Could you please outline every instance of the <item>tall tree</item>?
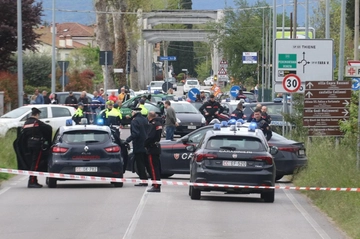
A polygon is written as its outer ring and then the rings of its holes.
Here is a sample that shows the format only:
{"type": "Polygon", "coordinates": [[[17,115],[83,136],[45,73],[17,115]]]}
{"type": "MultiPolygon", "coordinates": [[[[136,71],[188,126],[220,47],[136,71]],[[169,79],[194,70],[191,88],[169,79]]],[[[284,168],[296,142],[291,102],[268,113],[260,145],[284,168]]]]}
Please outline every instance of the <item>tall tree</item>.
{"type": "MultiPolygon", "coordinates": [[[[15,61],[12,57],[17,50],[17,1],[11,0],[0,0],[0,70],[7,70],[11,66],[15,66],[15,61]]],[[[38,40],[39,35],[34,32],[33,27],[41,23],[41,18],[43,9],[41,2],[35,2],[35,0],[22,0],[22,20],[23,50],[29,50],[34,51],[36,50],[35,45],[40,42],[38,40]]]]}
{"type": "MultiPolygon", "coordinates": [[[[354,35],[354,29],[355,7],[355,1],[353,0],[347,0],[346,5],[346,24],[352,32],[354,35]]],[[[360,19],[359,22],[358,24],[360,24],[360,19]]]]}

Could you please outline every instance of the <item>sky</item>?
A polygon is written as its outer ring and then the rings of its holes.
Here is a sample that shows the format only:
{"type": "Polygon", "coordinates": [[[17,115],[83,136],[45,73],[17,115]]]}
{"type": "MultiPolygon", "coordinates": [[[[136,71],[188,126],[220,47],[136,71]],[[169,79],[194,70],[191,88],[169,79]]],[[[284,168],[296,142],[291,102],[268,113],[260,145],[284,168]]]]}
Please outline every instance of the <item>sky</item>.
{"type": "MultiPolygon", "coordinates": [[[[43,2],[44,11],[44,15],[46,15],[42,18],[48,22],[52,22],[52,5],[54,1],[56,8],[62,11],[56,11],[56,22],[79,22],[83,24],[90,24],[95,22],[95,13],[85,13],[80,11],[93,11],[93,0],[37,0],[35,1],[43,2]]],[[[225,6],[234,8],[236,0],[192,0],[193,4],[193,10],[216,10],[225,8],[225,6]]],[[[298,23],[301,27],[304,25],[305,13],[304,4],[305,0],[298,0],[299,5],[298,10],[298,23]]],[[[282,5],[284,1],[287,6],[286,8],[287,16],[294,8],[290,6],[293,1],[289,0],[277,0],[277,5],[279,6],[277,9],[278,13],[282,13],[282,7],[278,5],[282,5]]],[[[317,1],[318,0],[309,0],[310,4],[309,10],[311,14],[313,8],[317,1]]],[[[266,0],[268,4],[272,6],[274,0],[266,0]]],[[[255,0],[247,0],[250,4],[255,2],[255,0]]]]}

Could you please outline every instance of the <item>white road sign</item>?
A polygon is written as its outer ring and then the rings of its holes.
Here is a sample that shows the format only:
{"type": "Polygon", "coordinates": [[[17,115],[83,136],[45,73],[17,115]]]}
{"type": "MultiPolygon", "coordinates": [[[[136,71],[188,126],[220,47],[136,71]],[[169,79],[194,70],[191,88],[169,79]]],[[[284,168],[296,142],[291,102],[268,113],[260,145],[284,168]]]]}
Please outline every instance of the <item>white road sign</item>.
{"type": "Polygon", "coordinates": [[[275,60],[274,69],[276,74],[275,79],[276,82],[282,82],[285,76],[283,72],[289,72],[298,76],[302,82],[311,81],[316,81],[333,80],[333,39],[275,39],[275,60]]]}
{"type": "Polygon", "coordinates": [[[346,66],[345,71],[345,76],[348,77],[360,77],[360,66],[346,66]]]}

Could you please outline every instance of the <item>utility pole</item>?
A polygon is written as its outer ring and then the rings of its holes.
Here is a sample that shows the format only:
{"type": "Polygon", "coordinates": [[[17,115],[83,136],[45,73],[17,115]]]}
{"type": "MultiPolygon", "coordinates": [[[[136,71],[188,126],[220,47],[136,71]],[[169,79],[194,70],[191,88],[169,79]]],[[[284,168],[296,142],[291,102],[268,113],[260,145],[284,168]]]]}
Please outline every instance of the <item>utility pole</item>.
{"type": "Polygon", "coordinates": [[[359,48],[358,50],[359,44],[359,0],[355,0],[355,10],[354,27],[354,60],[359,60],[359,48]]]}
{"type": "Polygon", "coordinates": [[[291,38],[296,39],[297,37],[297,7],[298,3],[297,0],[294,0],[294,4],[293,19],[293,37],[291,38]]]}
{"type": "Polygon", "coordinates": [[[18,68],[18,106],[23,106],[23,57],[23,48],[22,29],[22,4],[21,0],[18,0],[17,3],[17,42],[18,60],[17,64],[18,68]]]}
{"type": "Polygon", "coordinates": [[[341,18],[340,33],[340,37],[339,56],[338,77],[338,81],[342,81],[344,77],[344,59],[345,41],[345,29],[346,5],[346,0],[342,0],[341,5],[341,18]]]}
{"type": "Polygon", "coordinates": [[[56,6],[55,0],[53,0],[52,17],[52,61],[51,80],[51,91],[54,92],[56,91],[56,53],[55,48],[56,50],[56,40],[55,42],[56,36],[56,31],[55,14],[55,4],[56,6]]]}
{"type": "Polygon", "coordinates": [[[325,32],[326,30],[325,34],[325,38],[328,39],[330,38],[330,1],[325,1],[326,7],[326,11],[325,15],[326,19],[325,32]]]}
{"type": "Polygon", "coordinates": [[[308,39],[309,27],[309,0],[305,0],[305,33],[306,39],[308,39]]]}

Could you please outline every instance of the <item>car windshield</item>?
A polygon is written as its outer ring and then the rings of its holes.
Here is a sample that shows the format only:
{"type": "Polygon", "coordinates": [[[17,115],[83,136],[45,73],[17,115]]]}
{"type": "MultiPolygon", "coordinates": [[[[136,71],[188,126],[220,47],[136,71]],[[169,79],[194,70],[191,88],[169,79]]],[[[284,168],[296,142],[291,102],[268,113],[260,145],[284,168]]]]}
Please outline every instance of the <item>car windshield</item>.
{"type": "Polygon", "coordinates": [[[193,80],[188,80],[187,79],[186,84],[191,85],[196,85],[199,83],[197,81],[193,80]]]}
{"type": "Polygon", "coordinates": [[[175,78],[168,78],[163,81],[168,82],[175,83],[176,82],[175,78]]]}
{"type": "Polygon", "coordinates": [[[189,103],[190,104],[186,104],[176,103],[178,104],[173,104],[171,105],[174,109],[176,113],[185,113],[198,114],[199,112],[193,105],[189,103]]]}
{"type": "Polygon", "coordinates": [[[153,87],[162,87],[163,83],[164,82],[151,82],[150,86],[153,87]]]}
{"type": "Polygon", "coordinates": [[[242,93],[251,101],[257,101],[256,96],[254,94],[250,93],[242,93]]]}
{"type": "Polygon", "coordinates": [[[18,108],[7,113],[0,117],[3,118],[17,118],[28,112],[30,112],[30,108],[29,108],[22,107],[18,108]]]}
{"type": "Polygon", "coordinates": [[[69,144],[76,143],[82,143],[86,144],[91,143],[101,143],[105,142],[110,139],[110,135],[106,131],[92,130],[75,130],[73,131],[65,132],[62,137],[62,141],[65,143],[69,144]]]}
{"type": "Polygon", "coordinates": [[[255,151],[257,152],[266,151],[265,147],[260,140],[260,139],[252,137],[240,136],[217,136],[210,138],[206,145],[206,149],[222,150],[239,151],[255,151]]]}

